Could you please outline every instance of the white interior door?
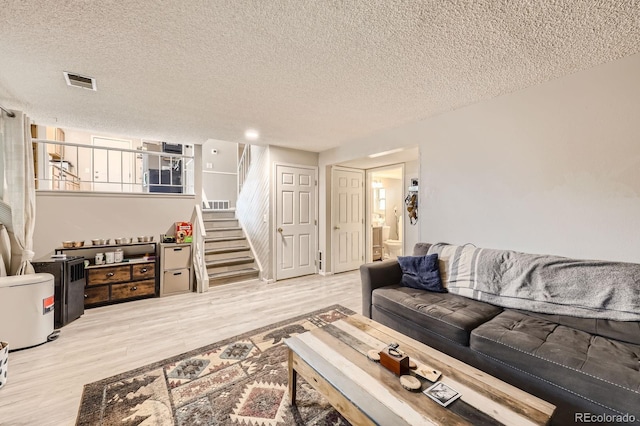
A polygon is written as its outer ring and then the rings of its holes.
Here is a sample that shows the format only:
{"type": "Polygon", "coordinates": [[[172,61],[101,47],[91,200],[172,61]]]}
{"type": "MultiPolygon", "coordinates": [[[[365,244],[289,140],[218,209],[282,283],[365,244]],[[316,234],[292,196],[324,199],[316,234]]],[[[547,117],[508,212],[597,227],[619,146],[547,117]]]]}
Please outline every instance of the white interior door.
{"type": "Polygon", "coordinates": [[[338,273],[357,269],[364,261],[364,170],[332,168],[332,234],[333,272],[338,273]]]}
{"type": "Polygon", "coordinates": [[[276,279],[285,279],[315,273],[316,269],[315,261],[316,241],[316,170],[307,168],[276,165],[276,233],[275,237],[276,247],[276,279]]]}
{"type": "MultiPolygon", "coordinates": [[[[106,191],[121,192],[119,191],[131,192],[132,174],[131,175],[132,159],[131,161],[132,153],[119,151],[114,151],[99,149],[93,149],[93,169],[94,191],[106,191]]],[[[105,138],[93,137],[93,145],[101,147],[127,149],[131,149],[131,141],[105,138]]]]}

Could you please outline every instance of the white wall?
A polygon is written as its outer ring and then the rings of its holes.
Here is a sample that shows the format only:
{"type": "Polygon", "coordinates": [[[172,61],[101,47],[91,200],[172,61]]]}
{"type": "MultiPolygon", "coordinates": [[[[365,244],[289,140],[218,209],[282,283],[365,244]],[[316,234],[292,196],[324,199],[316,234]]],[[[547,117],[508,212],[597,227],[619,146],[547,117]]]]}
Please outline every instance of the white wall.
{"type": "Polygon", "coordinates": [[[271,184],[270,177],[269,147],[251,145],[251,166],[237,201],[236,215],[253,247],[256,258],[262,269],[262,279],[268,279],[272,277],[271,263],[270,212],[269,214],[270,202],[269,189],[271,184]]]}
{"type": "Polygon", "coordinates": [[[211,139],[205,142],[202,146],[202,152],[203,170],[225,173],[237,173],[238,155],[238,143],[211,139]],[[217,153],[213,153],[214,149],[217,153]]]}
{"type": "Polygon", "coordinates": [[[229,200],[230,207],[235,207],[237,200],[237,189],[238,143],[215,140],[209,140],[202,145],[203,183],[203,188],[207,196],[208,200],[229,200]],[[217,154],[213,154],[212,150],[216,150],[217,154]]]}
{"type": "MultiPolygon", "coordinates": [[[[418,144],[421,152],[419,225],[421,236],[431,242],[473,243],[478,246],[563,255],[578,258],[592,258],[640,262],[640,106],[640,53],[632,56],[527,89],[374,135],[321,154],[321,191],[327,189],[322,167],[398,146],[398,140],[404,145],[418,144]]],[[[326,248],[326,229],[321,229],[321,246],[326,248]]]]}
{"type": "MultiPolygon", "coordinates": [[[[411,225],[409,219],[403,197],[403,213],[402,211],[403,219],[403,231],[404,235],[403,246],[405,255],[411,255],[413,252],[413,246],[422,240],[420,233],[420,218],[421,214],[420,207],[420,199],[418,211],[419,217],[418,223],[411,225]]],[[[408,187],[411,183],[411,178],[419,178],[419,160],[405,162],[404,177],[405,186],[403,189],[404,198],[408,193],[408,187]]]]}
{"type": "Polygon", "coordinates": [[[35,259],[50,255],[60,246],[62,241],[85,241],[85,244],[91,244],[91,239],[129,237],[152,235],[157,242],[161,233],[172,233],[173,224],[178,221],[189,221],[196,201],[193,196],[176,195],[172,196],[129,194],[103,194],[37,192],[36,197],[36,224],[34,234],[34,245],[35,259]]]}

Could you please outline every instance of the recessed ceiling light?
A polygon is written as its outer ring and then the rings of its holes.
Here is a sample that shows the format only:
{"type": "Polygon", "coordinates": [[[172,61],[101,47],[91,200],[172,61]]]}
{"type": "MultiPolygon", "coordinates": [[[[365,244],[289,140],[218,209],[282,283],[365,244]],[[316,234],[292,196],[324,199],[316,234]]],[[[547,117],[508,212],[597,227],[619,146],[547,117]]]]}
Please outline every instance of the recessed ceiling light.
{"type": "Polygon", "coordinates": [[[244,134],[244,135],[247,140],[254,141],[258,139],[259,137],[259,133],[257,130],[253,129],[247,129],[244,134]]]}
{"type": "Polygon", "coordinates": [[[97,90],[96,82],[95,78],[81,75],[74,73],[67,72],[63,72],[67,85],[74,87],[85,88],[93,91],[97,90]]]}

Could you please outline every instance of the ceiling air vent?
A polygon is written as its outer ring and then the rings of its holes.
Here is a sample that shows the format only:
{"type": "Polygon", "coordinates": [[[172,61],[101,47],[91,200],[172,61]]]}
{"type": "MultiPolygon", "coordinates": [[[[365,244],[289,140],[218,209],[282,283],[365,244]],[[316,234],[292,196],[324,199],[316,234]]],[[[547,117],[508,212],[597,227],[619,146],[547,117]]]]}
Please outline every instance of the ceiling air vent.
{"type": "Polygon", "coordinates": [[[63,72],[67,85],[75,87],[83,88],[95,91],[97,90],[95,78],[83,76],[81,75],[68,72],[63,72]]]}

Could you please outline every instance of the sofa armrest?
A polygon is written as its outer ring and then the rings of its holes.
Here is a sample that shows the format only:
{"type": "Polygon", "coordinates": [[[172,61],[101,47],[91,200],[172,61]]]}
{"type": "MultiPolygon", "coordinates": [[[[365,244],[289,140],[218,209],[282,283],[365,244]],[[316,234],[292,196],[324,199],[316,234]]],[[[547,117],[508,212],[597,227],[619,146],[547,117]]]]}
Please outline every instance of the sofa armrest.
{"type": "Polygon", "coordinates": [[[387,261],[364,264],[360,266],[360,271],[362,286],[362,305],[363,315],[371,319],[372,292],[377,288],[397,284],[401,282],[402,278],[402,271],[397,260],[389,260],[387,261]]]}

